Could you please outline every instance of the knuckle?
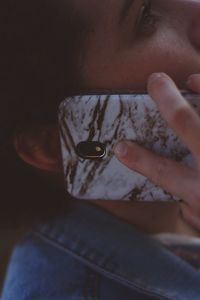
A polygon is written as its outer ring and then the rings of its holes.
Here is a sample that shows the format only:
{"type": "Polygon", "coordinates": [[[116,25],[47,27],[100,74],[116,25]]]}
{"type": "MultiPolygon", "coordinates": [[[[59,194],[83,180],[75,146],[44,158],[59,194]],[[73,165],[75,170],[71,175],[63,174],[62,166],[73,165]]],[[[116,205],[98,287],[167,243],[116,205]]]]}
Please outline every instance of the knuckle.
{"type": "Polygon", "coordinates": [[[199,221],[200,223],[200,208],[196,214],[195,212],[195,216],[199,221]]]}
{"type": "Polygon", "coordinates": [[[172,116],[171,121],[174,125],[182,125],[180,126],[184,127],[188,126],[188,121],[189,123],[192,118],[190,106],[186,105],[178,109],[174,112],[172,116]]]}
{"type": "Polygon", "coordinates": [[[181,209],[183,216],[187,219],[195,219],[199,220],[200,223],[200,201],[198,205],[195,203],[195,204],[190,201],[190,205],[181,205],[181,209]]]}
{"type": "Polygon", "coordinates": [[[200,223],[200,208],[197,210],[195,210],[194,215],[195,218],[199,220],[200,223]]]}
{"type": "Polygon", "coordinates": [[[163,159],[162,157],[158,163],[155,168],[155,170],[154,174],[155,174],[153,179],[156,184],[158,185],[162,185],[162,183],[163,183],[166,172],[167,166],[168,165],[166,159],[163,159]]]}
{"type": "Polygon", "coordinates": [[[200,195],[194,192],[193,192],[191,197],[192,203],[197,204],[195,205],[200,207],[200,195]]]}
{"type": "Polygon", "coordinates": [[[192,209],[192,214],[194,217],[199,219],[200,222],[200,207],[198,208],[194,207],[196,208],[192,209]]]}
{"type": "Polygon", "coordinates": [[[126,162],[128,166],[132,169],[136,171],[139,170],[140,170],[140,168],[142,164],[142,159],[141,154],[137,151],[132,150],[127,153],[126,162]]]}
{"type": "Polygon", "coordinates": [[[199,180],[196,180],[196,182],[192,184],[188,190],[188,199],[190,199],[190,202],[193,207],[195,207],[200,210],[200,193],[199,184],[199,180]]]}
{"type": "Polygon", "coordinates": [[[194,216],[191,212],[191,209],[185,206],[183,207],[181,207],[181,215],[183,220],[184,220],[189,224],[193,226],[194,226],[194,216]]]}

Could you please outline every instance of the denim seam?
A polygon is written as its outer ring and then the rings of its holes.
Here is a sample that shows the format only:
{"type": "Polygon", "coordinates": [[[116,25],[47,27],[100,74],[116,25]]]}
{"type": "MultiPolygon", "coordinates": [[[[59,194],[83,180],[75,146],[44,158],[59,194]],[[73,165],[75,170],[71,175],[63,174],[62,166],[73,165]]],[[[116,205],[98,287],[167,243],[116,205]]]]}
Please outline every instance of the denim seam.
{"type": "Polygon", "coordinates": [[[98,294],[100,283],[100,275],[96,273],[95,272],[95,276],[94,285],[95,283],[94,288],[94,299],[92,300],[98,300],[99,299],[98,294]]]}
{"type": "Polygon", "coordinates": [[[137,285],[131,282],[122,275],[120,274],[114,274],[112,273],[108,270],[104,269],[100,266],[89,261],[89,259],[82,256],[80,254],[74,253],[74,251],[66,247],[67,246],[62,244],[57,241],[55,241],[48,236],[45,235],[45,234],[38,231],[34,230],[33,234],[34,234],[42,240],[50,244],[56,248],[72,256],[80,261],[84,264],[92,268],[95,268],[96,271],[99,271],[104,274],[109,278],[116,280],[122,284],[124,283],[129,287],[134,287],[136,291],[142,292],[144,294],[148,296],[154,296],[158,298],[156,299],[167,300],[177,300],[176,296],[169,295],[167,294],[163,295],[157,288],[157,290],[153,290],[150,288],[147,289],[146,287],[142,286],[142,282],[137,281],[136,279],[135,281],[137,285]]]}
{"type": "Polygon", "coordinates": [[[83,289],[83,296],[84,300],[88,300],[88,285],[89,287],[88,283],[88,279],[89,275],[88,276],[89,272],[89,269],[86,269],[86,274],[87,272],[86,278],[83,289]]]}
{"type": "Polygon", "coordinates": [[[87,276],[84,290],[83,292],[84,296],[84,300],[98,300],[97,295],[97,283],[98,277],[96,273],[92,270],[89,267],[87,271],[87,276]]]}
{"type": "Polygon", "coordinates": [[[98,281],[98,277],[97,273],[96,273],[92,270],[90,270],[90,274],[91,288],[91,300],[98,300],[97,295],[97,289],[98,281]]]}

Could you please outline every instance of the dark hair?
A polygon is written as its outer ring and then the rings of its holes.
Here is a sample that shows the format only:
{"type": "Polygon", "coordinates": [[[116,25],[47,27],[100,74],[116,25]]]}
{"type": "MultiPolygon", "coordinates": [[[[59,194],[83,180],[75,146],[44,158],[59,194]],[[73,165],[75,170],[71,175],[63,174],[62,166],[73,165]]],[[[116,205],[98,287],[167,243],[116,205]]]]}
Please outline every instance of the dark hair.
{"type": "MultiPolygon", "coordinates": [[[[88,24],[76,10],[72,0],[67,0],[63,1],[59,0],[54,1],[46,0],[3,0],[0,5],[0,17],[1,21],[0,32],[0,78],[1,82],[0,93],[1,104],[0,107],[0,164],[1,168],[0,199],[0,210],[9,214],[12,206],[14,212],[20,213],[20,209],[27,213],[27,209],[33,210],[31,206],[25,204],[31,201],[30,197],[35,198],[39,194],[33,193],[36,189],[34,185],[38,185],[40,192],[40,196],[48,198],[52,191],[48,195],[43,190],[43,183],[40,183],[34,179],[28,169],[17,156],[12,145],[13,136],[17,130],[34,126],[37,124],[46,125],[57,121],[57,112],[59,103],[67,96],[84,89],[84,81],[81,75],[81,69],[84,57],[84,43],[86,39],[88,24]]],[[[33,203],[37,203],[36,198],[33,203]]]]}

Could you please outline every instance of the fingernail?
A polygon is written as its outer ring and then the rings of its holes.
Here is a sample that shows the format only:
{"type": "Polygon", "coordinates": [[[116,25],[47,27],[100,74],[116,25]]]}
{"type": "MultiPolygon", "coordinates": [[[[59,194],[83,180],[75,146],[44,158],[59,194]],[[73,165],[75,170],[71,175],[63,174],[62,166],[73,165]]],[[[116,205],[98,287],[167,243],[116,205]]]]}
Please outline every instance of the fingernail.
{"type": "Polygon", "coordinates": [[[127,146],[126,142],[121,142],[119,143],[115,146],[114,151],[117,156],[122,157],[126,156],[126,155],[128,151],[128,144],[127,146]]]}
{"type": "Polygon", "coordinates": [[[188,79],[186,84],[189,85],[192,83],[192,79],[190,78],[188,79]]]}
{"type": "Polygon", "coordinates": [[[194,74],[190,76],[187,81],[187,84],[189,84],[196,80],[198,80],[199,82],[200,78],[200,74],[194,74]]]}
{"type": "Polygon", "coordinates": [[[166,77],[165,73],[155,73],[151,74],[151,75],[148,80],[150,82],[148,83],[152,83],[157,80],[160,79],[166,78],[166,77]]]}

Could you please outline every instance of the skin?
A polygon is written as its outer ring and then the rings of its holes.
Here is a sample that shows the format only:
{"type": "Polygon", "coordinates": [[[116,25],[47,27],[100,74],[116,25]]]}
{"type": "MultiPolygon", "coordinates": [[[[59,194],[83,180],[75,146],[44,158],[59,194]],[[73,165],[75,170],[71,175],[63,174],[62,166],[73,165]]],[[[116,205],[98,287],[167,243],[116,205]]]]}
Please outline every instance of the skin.
{"type": "MultiPolygon", "coordinates": [[[[152,19],[145,23],[140,22],[137,29],[134,25],[137,18],[139,18],[144,0],[135,0],[130,7],[124,20],[119,22],[121,13],[125,0],[116,1],[112,0],[73,0],[77,10],[91,23],[91,29],[86,40],[84,61],[82,71],[85,82],[86,90],[101,90],[108,89],[123,90],[130,89],[136,91],[141,90],[150,94],[157,102],[170,99],[166,95],[167,89],[175,104],[179,102],[184,103],[184,99],[180,98],[177,88],[195,90],[200,93],[200,78],[195,77],[190,85],[185,84],[190,75],[200,73],[200,0],[170,0],[166,1],[156,0],[151,0],[152,8],[151,13],[156,19],[155,23],[151,26],[152,19]],[[151,84],[148,80],[150,75],[156,72],[161,72],[169,75],[164,79],[169,82],[165,87],[157,81],[151,84]]],[[[186,177],[186,170],[180,169],[180,166],[171,164],[166,175],[163,170],[162,182],[158,183],[165,187],[167,191],[172,191],[176,195],[180,195],[187,205],[176,203],[124,203],[109,201],[92,201],[93,204],[98,205],[115,215],[134,225],[142,231],[148,234],[162,232],[175,232],[181,234],[187,234],[199,237],[200,221],[200,198],[197,187],[200,180],[194,170],[186,177]],[[177,186],[168,179],[173,176],[175,169],[180,178],[177,186]],[[196,191],[193,199],[189,195],[189,190],[195,187],[196,191]],[[190,181],[190,186],[181,191],[183,186],[190,181]]],[[[54,144],[48,147],[53,149],[50,156],[46,148],[36,138],[37,152],[24,146],[33,139],[30,132],[16,136],[14,143],[17,151],[21,158],[29,164],[35,167],[48,172],[55,172],[58,179],[62,169],[57,127],[47,130],[47,138],[43,137],[43,144],[47,144],[50,136],[55,136],[54,144]]],[[[155,181],[156,175],[149,172],[152,163],[161,163],[156,157],[129,144],[128,156],[118,157],[127,166],[142,173],[155,181]],[[135,165],[134,158],[141,151],[141,158],[146,161],[149,168],[135,165]]],[[[183,118],[175,113],[176,107],[172,105],[172,109],[167,112],[167,117],[177,115],[177,121],[170,123],[175,131],[178,127],[178,134],[186,138],[187,144],[189,140],[189,133],[185,132],[183,118]]],[[[195,125],[191,123],[195,137],[199,136],[200,128],[197,116],[195,125]]],[[[192,150],[200,151],[200,145],[191,139],[195,145],[191,144],[192,150]]],[[[162,106],[163,117],[166,118],[165,110],[166,104],[162,106]]]]}
{"type": "MultiPolygon", "coordinates": [[[[185,88],[185,84],[189,75],[200,72],[200,61],[199,57],[200,43],[200,21],[199,17],[200,1],[167,0],[169,1],[152,0],[152,15],[157,15],[157,21],[154,26],[146,25],[146,30],[142,24],[138,27],[138,31],[134,28],[135,20],[140,14],[143,1],[139,0],[135,0],[130,8],[125,20],[119,24],[119,16],[125,1],[117,1],[111,0],[101,1],[97,0],[93,3],[94,9],[91,17],[92,29],[87,44],[87,54],[85,58],[84,75],[87,87],[91,89],[124,89],[147,90],[147,80],[150,75],[155,72],[164,72],[174,79],[179,88],[185,88]],[[112,18],[109,12],[112,11],[112,18]],[[95,16],[94,21],[92,16],[95,16]]],[[[89,1],[82,1],[87,3],[89,1]]]]}

